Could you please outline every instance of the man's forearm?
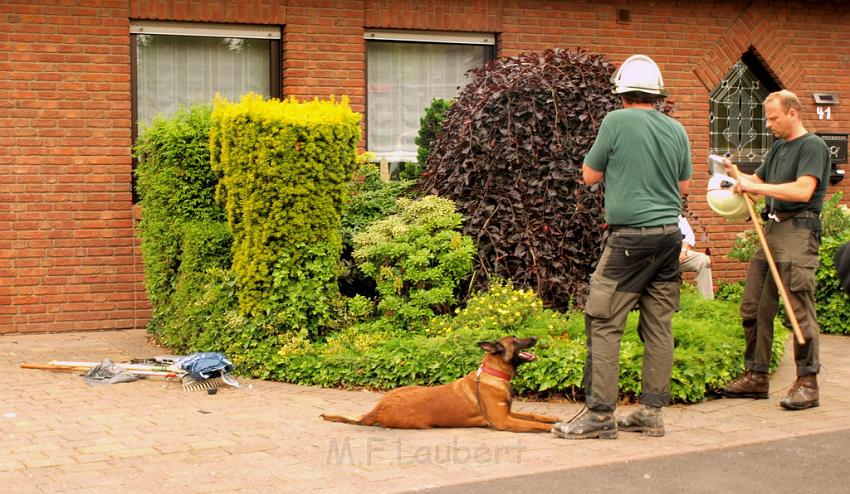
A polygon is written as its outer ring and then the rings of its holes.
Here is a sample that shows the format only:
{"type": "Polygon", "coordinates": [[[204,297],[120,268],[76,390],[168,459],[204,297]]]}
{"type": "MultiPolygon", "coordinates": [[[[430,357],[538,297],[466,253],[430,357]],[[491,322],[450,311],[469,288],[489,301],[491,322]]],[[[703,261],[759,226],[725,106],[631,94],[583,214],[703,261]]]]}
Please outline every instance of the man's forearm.
{"type": "Polygon", "coordinates": [[[746,188],[747,191],[784,201],[793,202],[808,202],[811,198],[813,190],[808,187],[795,183],[775,184],[752,184],[746,188]]]}

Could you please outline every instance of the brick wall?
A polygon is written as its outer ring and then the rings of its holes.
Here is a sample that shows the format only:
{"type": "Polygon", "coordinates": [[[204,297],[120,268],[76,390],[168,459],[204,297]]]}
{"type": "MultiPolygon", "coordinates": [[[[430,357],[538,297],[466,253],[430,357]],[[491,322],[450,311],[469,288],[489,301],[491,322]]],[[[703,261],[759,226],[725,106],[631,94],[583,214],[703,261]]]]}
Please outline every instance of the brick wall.
{"type": "Polygon", "coordinates": [[[284,83],[284,94],[301,99],[348,95],[353,111],[365,112],[365,45],[363,41],[365,7],[362,1],[348,0],[327,0],[323,1],[289,0],[283,49],[284,53],[283,75],[284,83]]]}
{"type": "Polygon", "coordinates": [[[443,30],[460,31],[499,32],[502,26],[502,4],[501,0],[446,0],[442,1],[436,0],[425,1],[415,0],[366,0],[366,27],[376,28],[443,30]]]}
{"type": "Polygon", "coordinates": [[[53,331],[135,327],[145,324],[136,308],[144,302],[140,268],[135,255],[130,189],[130,90],[128,21],[126,3],[105,0],[82,2],[3,2],[0,6],[0,201],[0,331],[53,331]]]}
{"type": "MultiPolygon", "coordinates": [[[[143,289],[130,190],[131,93],[128,27],[130,19],[269,24],[283,27],[283,95],[304,98],[349,95],[355,111],[366,111],[364,28],[386,28],[496,32],[500,56],[555,47],[582,48],[604,53],[617,62],[636,52],[648,54],[660,64],[676,107],[674,115],[688,127],[696,170],[691,202],[700,219],[694,230],[709,232],[717,279],[741,279],[744,266],[723,258],[742,225],[728,224],[707,210],[704,200],[708,138],[708,95],[744,50],[752,46],[782,85],[800,94],[809,131],[850,132],[850,10],[839,1],[755,1],[675,2],[631,0],[627,2],[480,0],[130,0],[6,0],[0,3],[0,332],[55,331],[144,327],[150,312],[143,289]],[[837,93],[841,103],[832,109],[832,120],[816,120],[811,92],[837,93]],[[629,9],[630,21],[618,22],[617,9],[629,9]]],[[[850,178],[828,191],[850,192],[850,178]]]]}

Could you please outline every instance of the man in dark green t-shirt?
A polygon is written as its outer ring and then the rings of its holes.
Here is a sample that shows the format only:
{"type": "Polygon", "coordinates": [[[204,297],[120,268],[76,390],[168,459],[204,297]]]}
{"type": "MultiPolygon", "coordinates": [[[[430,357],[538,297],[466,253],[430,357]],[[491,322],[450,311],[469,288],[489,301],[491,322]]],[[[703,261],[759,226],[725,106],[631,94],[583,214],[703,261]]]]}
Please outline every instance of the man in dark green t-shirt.
{"type": "MultiPolygon", "coordinates": [[[[822,227],[819,218],[830,172],[829,150],[821,139],[804,128],[800,115],[802,109],[799,99],[791,91],[783,90],[769,94],[764,103],[767,126],[777,139],[762,165],[756,169],[754,175],[742,175],[735,187],[736,191],[765,195],[768,214],[765,235],[794,314],[806,341],[804,345],[793,339],[797,379],[780,403],[783,408],[796,410],[819,406],[817,375],[819,371],[818,326],[814,298],[815,278],[822,227]]],[[[750,261],[741,308],[746,343],[745,354],[745,373],[722,389],[725,397],[767,399],[769,390],[768,373],[771,358],[775,317],[778,311],[778,289],[769,269],[763,249],[758,249],[750,261]]],[[[727,171],[731,172],[732,164],[726,159],[727,171]]]]}
{"type": "Polygon", "coordinates": [[[587,185],[605,182],[605,217],[609,227],[609,235],[590,281],[590,292],[584,309],[587,340],[587,353],[584,377],[587,413],[571,421],[556,424],[552,430],[558,436],[570,439],[593,438],[616,438],[618,430],[638,432],[651,436],[663,436],[664,430],[661,407],[668,404],[673,355],[672,314],[679,305],[680,273],[679,259],[682,237],[678,224],[682,201],[692,172],[688,137],[682,125],[656,109],[656,101],[666,95],[659,69],[648,56],[634,55],[625,61],[614,76],[615,92],[621,95],[624,108],[607,114],[583,165],[583,179],[587,185]],[[619,348],[628,313],[637,304],[640,311],[640,335],[645,344],[642,374],[641,408],[631,414],[613,419],[618,397],[619,348]]]}

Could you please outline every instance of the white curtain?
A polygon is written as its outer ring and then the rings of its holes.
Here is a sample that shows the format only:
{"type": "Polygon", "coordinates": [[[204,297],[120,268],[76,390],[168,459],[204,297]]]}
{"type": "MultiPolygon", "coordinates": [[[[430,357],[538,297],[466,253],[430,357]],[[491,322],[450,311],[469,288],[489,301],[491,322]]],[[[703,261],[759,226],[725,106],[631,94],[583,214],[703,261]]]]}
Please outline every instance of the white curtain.
{"type": "Polygon", "coordinates": [[[368,150],[376,154],[377,159],[386,158],[390,162],[416,162],[416,145],[414,140],[419,131],[419,120],[434,98],[451,99],[470,80],[463,75],[468,69],[483,66],[486,46],[472,45],[372,41],[367,43],[368,99],[367,111],[368,127],[368,150]]]}
{"type": "Polygon", "coordinates": [[[216,92],[232,101],[251,91],[266,96],[270,96],[270,41],[258,39],[162,35],[141,35],[136,36],[137,64],[137,114],[141,129],[157,115],[170,116],[177,108],[201,102],[212,102],[216,92]]]}

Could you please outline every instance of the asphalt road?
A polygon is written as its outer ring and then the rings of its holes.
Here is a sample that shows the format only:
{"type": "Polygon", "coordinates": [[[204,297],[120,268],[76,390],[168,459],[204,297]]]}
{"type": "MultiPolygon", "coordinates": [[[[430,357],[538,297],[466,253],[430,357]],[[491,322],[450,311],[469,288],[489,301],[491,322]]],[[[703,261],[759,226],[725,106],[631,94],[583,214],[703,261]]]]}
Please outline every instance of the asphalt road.
{"type": "Polygon", "coordinates": [[[515,494],[519,492],[545,493],[556,492],[589,494],[626,492],[630,494],[651,493],[792,493],[797,494],[810,492],[821,494],[850,492],[850,430],[846,430],[741,447],[701,452],[593,467],[567,470],[419,491],[437,494],[515,494]]]}

